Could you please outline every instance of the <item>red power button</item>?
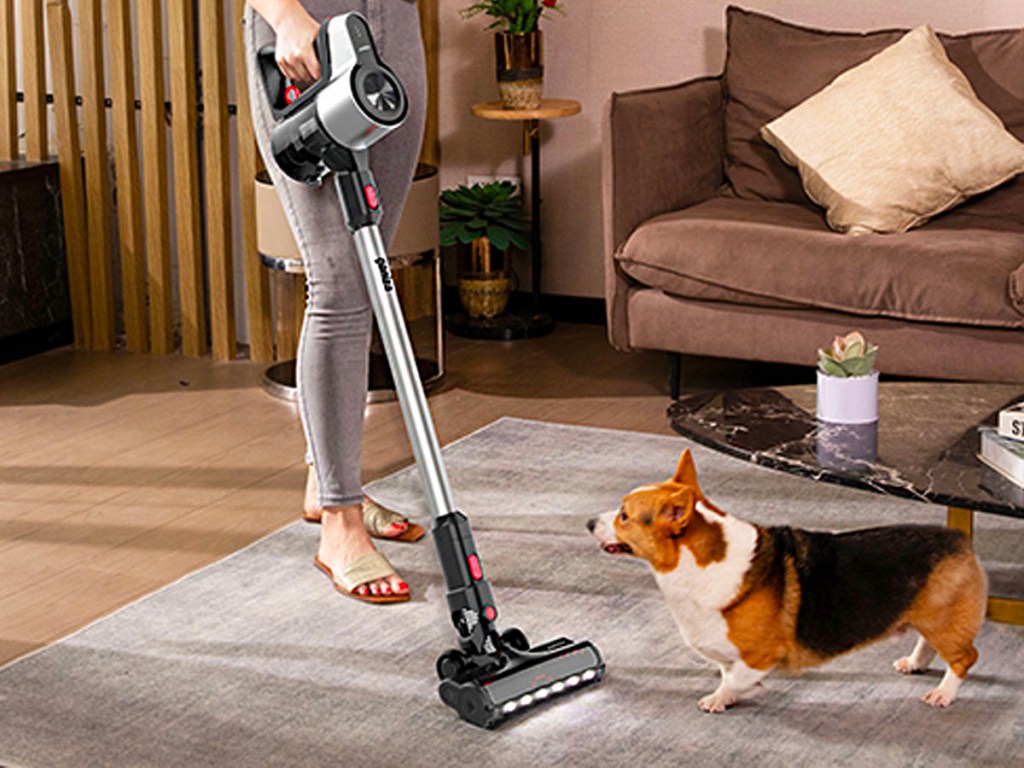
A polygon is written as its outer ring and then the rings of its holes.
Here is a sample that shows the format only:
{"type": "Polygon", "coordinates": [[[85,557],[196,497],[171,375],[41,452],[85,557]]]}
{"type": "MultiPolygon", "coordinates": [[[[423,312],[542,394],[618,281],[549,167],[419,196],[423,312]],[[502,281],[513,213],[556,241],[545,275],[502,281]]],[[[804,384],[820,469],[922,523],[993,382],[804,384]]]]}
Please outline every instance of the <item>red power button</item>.
{"type": "Polygon", "coordinates": [[[365,185],[363,190],[365,199],[370,209],[375,210],[378,208],[379,202],[375,188],[370,184],[365,185]]]}
{"type": "Polygon", "coordinates": [[[470,572],[474,580],[481,580],[483,577],[482,570],[477,554],[472,554],[467,557],[467,562],[469,566],[470,572]]]}

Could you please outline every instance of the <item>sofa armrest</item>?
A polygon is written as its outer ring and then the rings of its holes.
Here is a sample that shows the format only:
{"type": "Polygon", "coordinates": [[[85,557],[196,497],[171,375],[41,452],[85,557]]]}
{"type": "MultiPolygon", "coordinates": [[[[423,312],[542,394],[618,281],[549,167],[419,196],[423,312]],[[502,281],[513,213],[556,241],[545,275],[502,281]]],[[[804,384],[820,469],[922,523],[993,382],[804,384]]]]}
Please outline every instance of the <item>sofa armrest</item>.
{"type": "Polygon", "coordinates": [[[714,196],[723,185],[724,135],[724,99],[721,77],[706,77],[669,87],[613,94],[606,109],[603,142],[603,202],[606,261],[606,290],[610,339],[615,346],[623,348],[629,346],[625,333],[624,300],[625,278],[617,271],[614,261],[615,254],[636,227],[653,216],[692,205],[714,196]]]}

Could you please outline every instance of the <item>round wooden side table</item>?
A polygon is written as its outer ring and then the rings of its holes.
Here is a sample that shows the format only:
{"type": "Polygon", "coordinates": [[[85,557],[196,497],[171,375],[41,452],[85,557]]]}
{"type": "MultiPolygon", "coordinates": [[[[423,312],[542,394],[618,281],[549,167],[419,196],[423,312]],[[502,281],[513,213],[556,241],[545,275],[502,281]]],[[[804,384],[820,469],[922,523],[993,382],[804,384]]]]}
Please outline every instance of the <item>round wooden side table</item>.
{"type": "Polygon", "coordinates": [[[503,121],[520,121],[523,126],[523,156],[530,156],[531,203],[531,305],[524,310],[511,309],[493,319],[473,318],[462,312],[447,315],[448,330],[458,335],[475,338],[501,339],[506,340],[537,337],[549,333],[553,327],[552,315],[540,311],[540,280],[542,260],[541,231],[540,121],[573,116],[582,111],[580,102],[569,99],[543,99],[539,108],[528,110],[504,109],[500,101],[476,103],[471,108],[472,115],[483,119],[503,121]]]}

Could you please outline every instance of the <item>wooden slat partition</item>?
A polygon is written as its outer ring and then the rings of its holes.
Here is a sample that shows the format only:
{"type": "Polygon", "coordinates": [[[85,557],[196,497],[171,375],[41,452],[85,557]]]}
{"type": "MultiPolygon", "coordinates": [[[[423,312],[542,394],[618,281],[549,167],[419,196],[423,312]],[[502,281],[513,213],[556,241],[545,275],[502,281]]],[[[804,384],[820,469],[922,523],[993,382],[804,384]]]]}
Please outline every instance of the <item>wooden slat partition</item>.
{"type": "MultiPolygon", "coordinates": [[[[270,363],[275,357],[270,282],[256,247],[254,177],[262,167],[250,110],[243,24],[245,0],[232,0],[226,9],[221,0],[33,0],[0,0],[0,159],[18,158],[18,66],[21,70],[26,160],[46,160],[48,151],[45,62],[48,56],[53,86],[65,234],[76,344],[93,349],[114,349],[116,308],[112,280],[115,259],[109,137],[115,160],[117,228],[123,284],[125,334],[129,350],[173,353],[175,322],[171,278],[175,255],[178,265],[182,352],[197,357],[207,353],[207,324],[215,358],[229,361],[237,356],[234,297],[234,226],[241,235],[251,360],[270,363]],[[235,125],[239,182],[232,186],[229,76],[235,83],[235,125]],[[78,27],[76,66],[70,4],[78,27]],[[16,26],[20,26],[21,62],[15,55],[16,26]],[[241,220],[233,221],[232,200],[240,202],[241,220]],[[170,85],[164,81],[165,52],[170,60],[170,85]],[[201,157],[198,137],[200,108],[204,133],[201,157]],[[107,100],[112,104],[110,137],[107,130],[107,100]],[[195,77],[202,62],[202,94],[195,77]],[[141,101],[141,117],[136,119],[136,93],[141,101]],[[167,151],[175,169],[171,186],[167,151]],[[171,248],[172,208],[176,253],[171,248]],[[232,61],[228,62],[228,41],[233,40],[232,61]],[[76,100],[80,94],[81,126],[76,100]]],[[[423,21],[430,100],[422,160],[437,163],[437,0],[418,0],[423,21]]],[[[294,349],[278,344],[277,357],[290,356],[294,349]]],[[[301,300],[294,311],[301,318],[301,300]]]]}
{"type": "Polygon", "coordinates": [[[77,5],[79,12],[79,43],[81,69],[82,115],[85,153],[86,215],[88,237],[90,302],[92,312],[91,349],[111,350],[114,346],[114,308],[112,287],[110,214],[111,197],[106,122],[102,28],[102,0],[81,0],[77,5]]]}
{"type": "Polygon", "coordinates": [[[88,254],[86,245],[85,200],[81,164],[81,152],[75,95],[74,62],[71,33],[71,22],[66,0],[48,0],[46,9],[58,150],[63,219],[69,279],[73,329],[76,347],[89,347],[91,337],[91,321],[88,254]]]}
{"type": "Polygon", "coordinates": [[[170,61],[175,218],[177,243],[182,350],[186,356],[200,357],[207,353],[200,214],[200,202],[198,182],[197,110],[195,73],[194,19],[191,1],[171,0],[168,9],[168,34],[170,61]]]}
{"type": "Polygon", "coordinates": [[[17,84],[16,79],[15,40],[15,11],[14,0],[0,0],[0,160],[10,160],[18,158],[17,114],[16,99],[17,84]]]}
{"type": "Polygon", "coordinates": [[[437,167],[440,162],[438,92],[439,27],[438,8],[438,0],[417,0],[424,46],[427,77],[427,92],[428,104],[420,162],[437,167]]]}
{"type": "Polygon", "coordinates": [[[235,326],[230,169],[230,153],[225,31],[223,0],[200,0],[200,21],[203,100],[203,128],[206,217],[206,236],[210,283],[210,319],[213,357],[220,360],[233,360],[236,353],[236,333],[235,326]]]}
{"type": "Polygon", "coordinates": [[[269,282],[267,272],[262,266],[257,248],[255,216],[256,212],[254,179],[261,168],[251,115],[245,57],[244,29],[242,22],[246,0],[234,0],[234,25],[235,73],[237,112],[236,118],[242,223],[243,256],[246,278],[246,290],[250,343],[250,359],[259,362],[270,362],[274,360],[274,351],[269,282]]]}
{"type": "Polygon", "coordinates": [[[143,154],[143,168],[145,228],[149,304],[150,348],[154,353],[167,354],[174,352],[172,293],[171,249],[169,230],[169,201],[165,99],[162,12],[162,0],[137,0],[139,51],[139,79],[141,102],[141,129],[142,143],[146,150],[143,154]]]}
{"type": "Polygon", "coordinates": [[[28,160],[40,161],[49,158],[49,148],[46,101],[45,50],[43,0],[21,0],[21,30],[22,56],[21,60],[24,97],[23,108],[25,135],[25,155],[28,160]]]}
{"type": "Polygon", "coordinates": [[[130,0],[108,0],[108,34],[113,96],[113,121],[120,253],[121,259],[126,346],[129,351],[142,352],[148,350],[148,330],[146,302],[146,267],[143,243],[140,183],[134,97],[134,59],[133,55],[130,0]]]}

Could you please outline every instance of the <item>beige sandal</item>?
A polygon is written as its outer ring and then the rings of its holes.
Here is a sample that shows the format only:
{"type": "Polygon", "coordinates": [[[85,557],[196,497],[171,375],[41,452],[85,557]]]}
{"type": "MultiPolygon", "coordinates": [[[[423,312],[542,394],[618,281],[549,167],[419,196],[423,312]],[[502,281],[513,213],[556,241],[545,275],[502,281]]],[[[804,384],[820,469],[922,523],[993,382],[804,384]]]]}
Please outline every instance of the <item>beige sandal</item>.
{"type": "MultiPolygon", "coordinates": [[[[364,526],[371,537],[389,541],[398,541],[412,543],[419,541],[426,535],[426,531],[420,526],[410,521],[404,516],[367,499],[362,503],[363,520],[364,526]],[[395,536],[388,536],[383,533],[389,525],[403,522],[407,523],[407,528],[402,534],[395,536]]],[[[306,523],[321,524],[321,516],[318,511],[312,513],[304,511],[302,518],[306,523]]]]}
{"type": "Polygon", "coordinates": [[[330,578],[335,589],[340,593],[358,600],[370,603],[386,603],[405,602],[410,599],[409,594],[393,595],[362,595],[354,591],[359,586],[398,575],[391,563],[379,552],[373,551],[359,557],[347,566],[338,576],[325,564],[318,557],[314,557],[314,564],[330,578]]]}

